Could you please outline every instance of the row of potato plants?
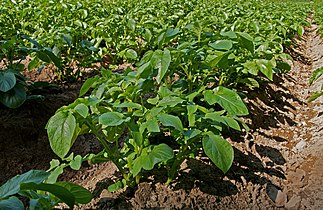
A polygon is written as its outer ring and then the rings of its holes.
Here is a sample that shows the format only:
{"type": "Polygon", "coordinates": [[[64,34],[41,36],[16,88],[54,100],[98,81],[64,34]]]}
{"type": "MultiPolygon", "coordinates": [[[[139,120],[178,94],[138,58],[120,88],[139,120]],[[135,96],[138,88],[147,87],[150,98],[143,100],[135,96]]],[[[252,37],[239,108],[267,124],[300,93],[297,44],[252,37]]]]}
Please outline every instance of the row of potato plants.
{"type": "MultiPolygon", "coordinates": [[[[301,36],[304,32],[303,24],[311,5],[306,3],[301,4],[283,3],[267,3],[256,1],[239,2],[234,5],[219,5],[212,1],[201,1],[181,1],[173,7],[187,9],[185,16],[175,17],[167,16],[167,8],[172,8],[169,1],[154,2],[143,2],[130,13],[133,18],[127,16],[125,31],[130,29],[134,32],[126,35],[126,41],[148,38],[136,35],[137,30],[141,29],[149,35],[150,42],[145,50],[139,52],[137,47],[130,50],[126,46],[133,46],[128,42],[124,43],[128,59],[138,61],[133,63],[134,70],[129,68],[120,73],[103,68],[98,76],[88,79],[81,88],[79,97],[74,103],[60,108],[47,124],[47,129],[51,147],[61,159],[51,161],[52,180],[54,180],[62,173],[64,168],[69,166],[78,170],[82,161],[90,161],[96,163],[112,161],[124,176],[108,188],[111,192],[126,186],[136,187],[145,172],[157,167],[165,167],[169,173],[165,184],[170,184],[177,174],[181,163],[187,158],[197,156],[202,150],[217,167],[225,173],[231,167],[234,155],[232,146],[222,135],[225,131],[249,129],[239,117],[250,114],[243,100],[245,96],[240,90],[244,86],[259,87],[259,80],[273,80],[273,74],[289,71],[290,67],[287,62],[290,57],[284,53],[283,45],[289,45],[292,34],[297,33],[301,36]],[[77,137],[86,133],[93,133],[104,147],[103,151],[97,154],[89,154],[84,157],[69,152],[77,137]],[[236,14],[231,17],[211,15],[215,11],[220,14],[236,14]],[[245,10],[254,16],[246,18],[245,10]],[[147,28],[156,21],[156,28],[147,28]],[[199,9],[192,9],[195,3],[199,5],[199,9]],[[283,11],[277,9],[283,6],[288,6],[283,11]]],[[[117,7],[112,11],[121,9],[117,7]]],[[[123,38],[117,42],[122,42],[123,38]]]]}
{"type": "MultiPolygon", "coordinates": [[[[42,1],[6,0],[0,3],[0,38],[7,40],[19,33],[27,35],[36,40],[43,46],[48,46],[56,56],[61,57],[57,70],[58,78],[65,79],[76,79],[81,73],[80,69],[91,66],[94,62],[112,59],[114,63],[132,62],[137,61],[149,50],[162,49],[166,47],[172,47],[173,42],[169,42],[171,36],[177,31],[189,28],[188,32],[199,39],[204,39],[207,34],[211,35],[215,31],[243,31],[254,35],[255,39],[263,44],[263,48],[277,49],[281,50],[283,44],[289,44],[291,36],[296,32],[303,34],[304,15],[308,10],[310,3],[303,1],[297,4],[290,1],[278,2],[252,0],[248,1],[213,1],[205,0],[147,1],[125,1],[119,0],[107,3],[97,0],[84,0],[75,2],[71,0],[58,1],[46,0],[42,1]],[[70,65],[73,60],[77,63],[78,71],[74,72],[70,65]]],[[[187,33],[182,36],[178,36],[175,42],[179,43],[187,38],[187,33]]],[[[39,60],[35,55],[34,59],[39,60]]]]}

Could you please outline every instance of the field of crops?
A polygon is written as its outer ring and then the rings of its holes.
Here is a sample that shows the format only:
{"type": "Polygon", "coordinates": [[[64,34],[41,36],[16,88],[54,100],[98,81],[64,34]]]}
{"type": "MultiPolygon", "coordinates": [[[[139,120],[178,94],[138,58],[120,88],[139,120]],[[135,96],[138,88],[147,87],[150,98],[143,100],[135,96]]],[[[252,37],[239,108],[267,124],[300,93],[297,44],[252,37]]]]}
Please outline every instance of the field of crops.
{"type": "MultiPolygon", "coordinates": [[[[0,5],[0,97],[1,109],[17,109],[27,102],[45,99],[43,94],[34,94],[35,90],[50,86],[82,82],[78,97],[74,102],[60,108],[48,121],[46,127],[50,147],[57,157],[50,162],[50,168],[46,171],[35,170],[14,178],[0,188],[0,209],[23,209],[26,204],[31,209],[49,209],[59,203],[65,203],[71,208],[76,204],[85,204],[91,201],[92,195],[88,190],[74,183],[57,181],[67,168],[80,170],[83,162],[94,164],[112,161],[120,173],[119,179],[107,187],[111,193],[124,188],[136,188],[140,182],[157,169],[167,169],[167,175],[162,179],[165,185],[171,185],[176,179],[182,163],[189,158],[197,159],[205,154],[222,173],[228,172],[234,161],[234,149],[227,139],[235,135],[248,132],[250,126],[246,121],[246,117],[253,114],[246,102],[250,91],[262,88],[273,81],[276,76],[290,72],[294,58],[286,52],[297,44],[293,41],[303,36],[306,28],[311,25],[308,19],[315,11],[313,19],[323,32],[323,2],[285,0],[281,1],[239,0],[220,1],[204,0],[131,0],[83,0],[79,1],[65,0],[1,0],[0,5]],[[82,155],[71,152],[72,145],[84,134],[92,134],[104,148],[101,152],[82,155]],[[55,81],[29,81],[25,73],[32,70],[40,73],[49,68],[55,81]],[[17,193],[30,199],[30,203],[24,203],[16,197],[17,193]],[[92,71],[89,77],[85,72],[92,71]]],[[[320,68],[312,78],[313,83],[323,74],[320,68]]]]}

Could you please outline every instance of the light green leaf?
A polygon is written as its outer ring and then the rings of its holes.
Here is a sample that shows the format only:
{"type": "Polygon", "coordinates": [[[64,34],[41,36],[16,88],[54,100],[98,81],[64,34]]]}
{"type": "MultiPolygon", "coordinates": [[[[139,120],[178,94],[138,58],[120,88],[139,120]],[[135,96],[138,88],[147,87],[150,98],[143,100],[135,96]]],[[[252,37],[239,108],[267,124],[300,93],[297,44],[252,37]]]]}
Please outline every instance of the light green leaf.
{"type": "Polygon", "coordinates": [[[59,156],[60,158],[64,158],[65,156],[69,151],[72,145],[74,134],[76,130],[76,120],[74,116],[69,112],[60,111],[50,118],[50,119],[47,125],[47,131],[50,143],[50,145],[55,154],[59,156]]]}
{"type": "Polygon", "coordinates": [[[188,105],[187,108],[187,115],[189,123],[189,127],[194,127],[195,125],[195,112],[197,111],[198,107],[199,106],[193,105],[188,105]]]}
{"type": "Polygon", "coordinates": [[[102,114],[99,118],[99,123],[103,125],[110,126],[116,126],[120,125],[125,122],[129,121],[129,118],[123,118],[126,117],[122,114],[117,112],[110,112],[102,114]]]}
{"type": "Polygon", "coordinates": [[[309,83],[311,85],[323,75],[323,67],[317,69],[311,74],[310,78],[309,83]]]}
{"type": "Polygon", "coordinates": [[[171,62],[171,55],[169,50],[168,49],[164,49],[163,53],[159,59],[159,60],[156,66],[158,69],[158,73],[156,77],[156,80],[158,84],[160,84],[166,73],[168,69],[171,62]]]}
{"type": "Polygon", "coordinates": [[[87,106],[85,104],[81,103],[77,105],[74,109],[76,111],[84,118],[86,118],[89,112],[89,110],[87,106]]]}
{"type": "Polygon", "coordinates": [[[79,170],[81,168],[82,162],[82,157],[79,155],[77,155],[70,163],[70,167],[74,170],[79,170]]]}
{"type": "Polygon", "coordinates": [[[224,50],[226,51],[231,49],[233,45],[233,42],[230,40],[217,40],[216,42],[212,43],[209,44],[209,46],[216,50],[224,50]]]}
{"type": "Polygon", "coordinates": [[[137,52],[132,49],[128,49],[125,53],[125,56],[129,59],[136,59],[137,57],[137,52]]]}
{"type": "Polygon", "coordinates": [[[229,170],[232,164],[234,156],[234,152],[232,147],[231,144],[224,139],[220,136],[216,135],[212,132],[208,132],[206,136],[204,137],[202,141],[203,147],[205,153],[211,160],[215,165],[225,173],[229,170]]]}
{"type": "Polygon", "coordinates": [[[229,114],[234,115],[240,116],[247,115],[249,114],[248,110],[246,106],[240,97],[236,92],[224,87],[220,86],[213,91],[210,90],[204,91],[204,97],[207,102],[211,105],[217,103],[221,105],[223,109],[225,109],[229,114]]]}
{"type": "Polygon", "coordinates": [[[184,102],[184,100],[179,97],[175,96],[167,96],[165,97],[161,100],[159,101],[158,106],[165,107],[165,106],[174,107],[179,104],[184,102]]]}

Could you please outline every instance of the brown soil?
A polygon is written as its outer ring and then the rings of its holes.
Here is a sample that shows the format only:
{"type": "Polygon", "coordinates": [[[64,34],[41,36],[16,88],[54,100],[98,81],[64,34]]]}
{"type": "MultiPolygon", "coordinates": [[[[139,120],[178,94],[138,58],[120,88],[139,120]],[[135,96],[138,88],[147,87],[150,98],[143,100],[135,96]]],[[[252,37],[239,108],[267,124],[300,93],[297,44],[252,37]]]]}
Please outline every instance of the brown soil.
{"type": "MultiPolygon", "coordinates": [[[[83,185],[94,193],[95,198],[91,204],[79,207],[79,209],[280,209],[319,209],[323,204],[323,158],[320,154],[323,150],[323,121],[322,117],[323,105],[323,97],[311,103],[306,103],[310,93],[320,88],[323,78],[310,88],[308,82],[310,73],[319,67],[323,67],[323,44],[317,32],[317,26],[312,25],[299,42],[299,48],[295,52],[301,53],[301,59],[295,59],[292,70],[287,74],[275,77],[273,83],[264,84],[261,89],[257,89],[248,93],[248,103],[251,114],[247,121],[251,128],[250,133],[232,133],[229,140],[235,148],[235,160],[231,169],[225,175],[219,170],[203,155],[197,159],[188,159],[182,165],[177,179],[168,187],[164,186],[166,171],[157,170],[152,173],[148,173],[136,190],[127,189],[112,194],[105,189],[121,176],[111,162],[90,166],[85,164],[79,172],[67,171],[63,178],[83,185]]],[[[54,156],[49,147],[44,127],[48,119],[61,105],[71,103],[77,96],[78,87],[65,89],[62,93],[47,95],[45,101],[38,102],[33,101],[16,110],[0,109],[0,184],[16,174],[21,173],[33,168],[42,169],[48,168],[49,162],[54,156]]],[[[79,138],[74,148],[77,153],[84,153],[100,149],[94,138],[88,135],[79,138]]]]}

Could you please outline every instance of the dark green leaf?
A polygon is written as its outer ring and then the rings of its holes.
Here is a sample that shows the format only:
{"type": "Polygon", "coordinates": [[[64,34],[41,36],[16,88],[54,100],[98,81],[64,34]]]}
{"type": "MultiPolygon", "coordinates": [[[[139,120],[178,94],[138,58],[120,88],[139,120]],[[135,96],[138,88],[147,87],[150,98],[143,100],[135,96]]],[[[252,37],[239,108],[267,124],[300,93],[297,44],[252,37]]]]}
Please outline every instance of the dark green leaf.
{"type": "Polygon", "coordinates": [[[34,183],[30,182],[32,183],[22,183],[21,186],[21,190],[38,190],[48,192],[52,194],[58,198],[63,202],[67,204],[72,209],[75,203],[75,198],[73,194],[67,189],[64,187],[54,184],[43,184],[45,183],[38,184],[34,183]]]}
{"type": "Polygon", "coordinates": [[[229,170],[232,164],[234,156],[234,152],[232,147],[231,144],[224,139],[222,137],[211,132],[208,132],[206,136],[204,137],[202,141],[203,147],[205,153],[212,161],[215,165],[225,173],[229,170]]]}
{"type": "Polygon", "coordinates": [[[251,52],[254,52],[255,48],[253,41],[253,39],[248,33],[242,32],[238,32],[236,33],[240,36],[241,44],[251,52]]]}
{"type": "Polygon", "coordinates": [[[26,91],[24,86],[20,84],[16,84],[13,89],[10,90],[5,93],[1,93],[0,91],[0,102],[4,104],[6,106],[10,108],[17,108],[23,104],[25,102],[26,98],[26,91]]]}
{"type": "Polygon", "coordinates": [[[92,195],[91,192],[79,185],[69,182],[58,182],[54,184],[60,186],[61,186],[65,188],[72,193],[75,198],[75,202],[81,204],[85,204],[89,203],[92,199],[92,195]]]}
{"type": "Polygon", "coordinates": [[[22,183],[33,182],[37,184],[38,184],[44,181],[50,174],[50,173],[45,171],[39,170],[32,170],[20,175],[18,175],[9,180],[3,185],[0,188],[0,197],[1,199],[18,193],[20,190],[20,184],[22,183]]]}
{"type": "Polygon", "coordinates": [[[0,200],[0,209],[3,210],[24,210],[25,208],[23,203],[16,197],[13,196],[8,199],[2,200],[0,200]]]}
{"type": "Polygon", "coordinates": [[[0,72],[0,91],[5,92],[6,92],[13,88],[16,84],[16,79],[15,74],[11,72],[1,71],[0,72]]]}
{"type": "Polygon", "coordinates": [[[179,117],[163,113],[160,113],[157,118],[158,118],[159,121],[165,126],[169,126],[173,127],[179,131],[183,132],[183,126],[181,121],[179,117]]]}
{"type": "Polygon", "coordinates": [[[90,78],[85,81],[80,90],[79,97],[80,97],[87,93],[88,90],[90,89],[94,82],[96,82],[98,80],[98,76],[95,77],[91,78],[90,78]]]}
{"type": "Polygon", "coordinates": [[[309,84],[311,85],[323,75],[323,67],[321,68],[319,68],[314,71],[311,75],[310,77],[309,84]]]}

